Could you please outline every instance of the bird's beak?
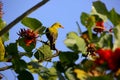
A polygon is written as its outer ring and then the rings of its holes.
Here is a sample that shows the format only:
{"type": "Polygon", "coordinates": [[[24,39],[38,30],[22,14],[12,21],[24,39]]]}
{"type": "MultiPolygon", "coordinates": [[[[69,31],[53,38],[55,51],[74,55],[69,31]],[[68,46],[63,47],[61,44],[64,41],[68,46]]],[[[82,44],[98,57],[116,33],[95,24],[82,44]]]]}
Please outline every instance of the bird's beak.
{"type": "Polygon", "coordinates": [[[64,28],[62,25],[61,28],[64,28]]]}

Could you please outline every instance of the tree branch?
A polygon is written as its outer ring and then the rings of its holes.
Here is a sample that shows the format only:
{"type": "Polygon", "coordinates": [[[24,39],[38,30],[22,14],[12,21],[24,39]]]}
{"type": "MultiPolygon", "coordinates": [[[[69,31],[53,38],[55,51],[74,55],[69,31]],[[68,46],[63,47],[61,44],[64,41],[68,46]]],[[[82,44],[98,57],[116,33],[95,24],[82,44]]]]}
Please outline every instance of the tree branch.
{"type": "Polygon", "coordinates": [[[40,2],[25,12],[17,18],[14,20],[4,28],[0,31],[0,36],[1,36],[5,33],[9,31],[9,29],[10,29],[16,24],[20,21],[25,17],[37,9],[42,6],[50,0],[44,0],[40,2]]]}
{"type": "Polygon", "coordinates": [[[12,66],[7,66],[0,68],[0,71],[2,71],[12,68],[12,66]]]}

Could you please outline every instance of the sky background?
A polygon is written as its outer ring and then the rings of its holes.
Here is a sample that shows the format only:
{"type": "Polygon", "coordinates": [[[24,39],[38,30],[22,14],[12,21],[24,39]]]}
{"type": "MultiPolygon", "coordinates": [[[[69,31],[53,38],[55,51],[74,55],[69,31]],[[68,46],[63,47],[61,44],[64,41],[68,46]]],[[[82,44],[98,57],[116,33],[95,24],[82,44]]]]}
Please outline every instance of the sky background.
{"type": "MultiPolygon", "coordinates": [[[[54,23],[56,22],[60,22],[64,28],[65,29],[59,29],[59,36],[56,43],[56,47],[60,50],[64,50],[62,51],[68,50],[64,44],[64,40],[66,39],[66,34],[72,31],[78,32],[77,26],[76,23],[77,20],[82,28],[82,31],[86,30],[80,22],[80,16],[82,12],[90,13],[92,5],[92,2],[97,0],[51,0],[46,4],[29,15],[29,17],[35,18],[39,20],[43,23],[44,26],[49,27],[54,23]]],[[[4,12],[3,19],[8,25],[11,22],[23,13],[34,5],[38,3],[38,2],[42,0],[0,0],[1,1],[3,2],[3,10],[4,12]]],[[[120,12],[120,1],[118,0],[100,0],[105,3],[108,10],[111,10],[113,7],[119,14],[120,12]]],[[[24,28],[24,27],[20,22],[14,26],[10,31],[10,40],[7,42],[15,42],[15,41],[18,37],[16,33],[21,29],[19,28],[24,28]]],[[[1,73],[3,73],[8,79],[9,80],[14,80],[15,78],[13,72],[9,70],[10,71],[0,72],[1,73]]],[[[1,65],[4,63],[0,63],[0,68],[1,67],[6,65],[1,65]]],[[[3,79],[5,80],[5,78],[3,79]]]]}

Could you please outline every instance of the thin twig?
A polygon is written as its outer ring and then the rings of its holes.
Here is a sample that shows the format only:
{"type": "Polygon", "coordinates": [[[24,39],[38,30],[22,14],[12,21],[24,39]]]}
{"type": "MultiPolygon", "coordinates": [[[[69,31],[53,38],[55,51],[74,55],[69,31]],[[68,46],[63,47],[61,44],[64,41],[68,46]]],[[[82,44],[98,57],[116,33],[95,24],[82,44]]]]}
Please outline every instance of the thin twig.
{"type": "Polygon", "coordinates": [[[9,31],[9,29],[10,29],[16,24],[20,21],[25,17],[29,15],[31,13],[37,9],[42,6],[50,0],[44,0],[40,2],[25,12],[24,13],[14,20],[4,28],[0,31],[0,36],[1,36],[5,33],[9,31]]]}
{"type": "Polygon", "coordinates": [[[12,66],[7,66],[0,68],[0,71],[2,71],[12,68],[12,66]]]}
{"type": "Polygon", "coordinates": [[[81,36],[82,32],[82,31],[78,22],[76,20],[77,28],[78,26],[78,31],[81,36]]]}
{"type": "Polygon", "coordinates": [[[38,40],[36,41],[40,41],[40,42],[45,44],[48,45],[49,45],[47,41],[46,42],[42,40],[38,40]]]}

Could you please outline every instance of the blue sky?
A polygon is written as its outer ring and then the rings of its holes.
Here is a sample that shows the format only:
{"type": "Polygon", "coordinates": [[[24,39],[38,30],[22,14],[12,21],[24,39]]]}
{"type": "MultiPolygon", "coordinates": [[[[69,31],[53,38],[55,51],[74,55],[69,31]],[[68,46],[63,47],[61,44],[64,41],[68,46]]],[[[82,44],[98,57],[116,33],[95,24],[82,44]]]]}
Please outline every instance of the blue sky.
{"type": "MultiPolygon", "coordinates": [[[[77,32],[77,26],[75,22],[78,21],[80,24],[80,15],[83,11],[84,12],[90,13],[92,4],[93,1],[97,1],[95,0],[50,0],[50,1],[39,9],[35,11],[31,14],[28,16],[31,17],[36,18],[42,22],[44,26],[48,27],[52,25],[52,24],[56,22],[60,22],[64,27],[64,29],[60,29],[59,31],[59,35],[58,39],[56,43],[57,48],[64,51],[64,50],[68,50],[65,46],[63,41],[64,41],[68,32],[73,31],[77,32]]],[[[20,15],[27,10],[40,1],[42,0],[0,0],[1,1],[3,2],[3,8],[4,14],[3,18],[6,22],[8,25],[11,22],[20,15]]],[[[103,1],[108,9],[108,10],[112,9],[114,7],[118,13],[120,13],[119,4],[120,6],[120,1],[118,0],[100,0],[103,1]]],[[[17,23],[10,31],[10,41],[8,42],[14,42],[18,37],[16,33],[20,30],[19,29],[24,27],[21,23],[17,23]]],[[[81,23],[80,26],[82,27],[82,31],[84,31],[84,28],[81,23]]],[[[5,75],[10,76],[15,76],[13,75],[8,75],[8,73],[4,73],[5,75]]],[[[10,80],[12,80],[15,78],[13,77],[11,78],[14,78],[10,80]]],[[[10,70],[9,72],[11,73],[10,70]]]]}

